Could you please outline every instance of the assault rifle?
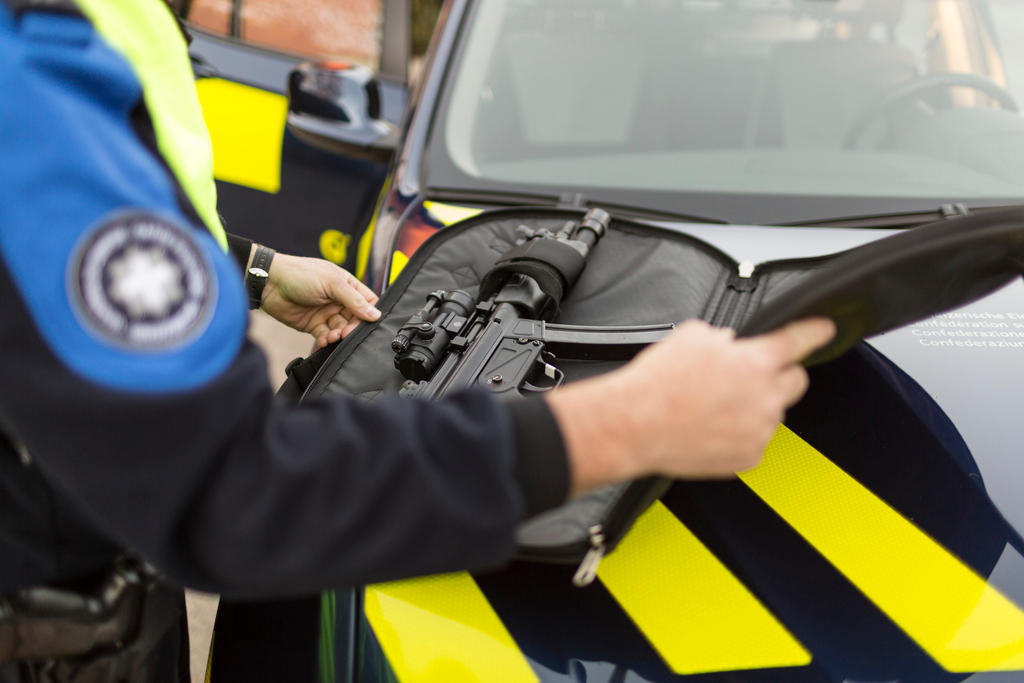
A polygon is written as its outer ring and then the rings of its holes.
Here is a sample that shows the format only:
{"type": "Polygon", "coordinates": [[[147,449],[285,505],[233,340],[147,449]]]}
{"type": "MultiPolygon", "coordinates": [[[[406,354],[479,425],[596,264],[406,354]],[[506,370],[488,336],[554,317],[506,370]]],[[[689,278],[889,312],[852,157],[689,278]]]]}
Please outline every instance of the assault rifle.
{"type": "Polygon", "coordinates": [[[564,382],[564,372],[553,364],[556,359],[587,360],[627,360],[644,347],[666,335],[673,325],[602,327],[552,324],[566,293],[572,288],[584,267],[589,254],[608,229],[610,215],[601,209],[590,209],[579,222],[569,221],[557,232],[519,226],[517,244],[501,256],[483,280],[477,297],[462,289],[435,291],[428,295],[426,304],[400,327],[392,343],[396,367],[406,379],[400,395],[433,400],[448,393],[477,386],[507,397],[547,391],[564,382]]]}

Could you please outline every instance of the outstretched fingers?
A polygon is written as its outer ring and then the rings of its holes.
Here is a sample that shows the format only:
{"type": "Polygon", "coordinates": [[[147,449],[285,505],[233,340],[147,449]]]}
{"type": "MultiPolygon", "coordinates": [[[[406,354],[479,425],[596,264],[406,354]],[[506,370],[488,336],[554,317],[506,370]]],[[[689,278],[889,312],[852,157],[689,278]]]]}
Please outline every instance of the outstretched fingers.
{"type": "Polygon", "coordinates": [[[329,293],[332,299],[355,316],[366,321],[376,321],[380,316],[380,311],[373,305],[377,300],[377,296],[364,284],[346,271],[339,269],[344,276],[331,280],[329,293]]]}
{"type": "Polygon", "coordinates": [[[778,364],[784,368],[801,361],[817,349],[828,343],[834,336],[836,331],[835,324],[827,318],[813,318],[790,323],[772,332],[749,339],[750,343],[762,345],[778,364]]]}

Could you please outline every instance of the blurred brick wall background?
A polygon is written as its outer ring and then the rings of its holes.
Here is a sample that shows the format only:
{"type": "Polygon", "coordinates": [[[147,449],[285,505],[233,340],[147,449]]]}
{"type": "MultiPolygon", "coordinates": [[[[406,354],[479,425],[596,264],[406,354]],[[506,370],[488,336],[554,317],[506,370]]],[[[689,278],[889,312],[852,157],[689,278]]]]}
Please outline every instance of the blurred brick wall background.
{"type": "MultiPolygon", "coordinates": [[[[379,65],[379,41],[382,13],[381,0],[242,0],[240,17],[241,40],[265,47],[308,57],[352,61],[374,68],[379,65]]],[[[192,0],[188,19],[193,23],[215,33],[226,35],[231,33],[232,0],[192,0]]],[[[414,55],[422,54],[426,49],[443,0],[411,0],[412,28],[410,37],[414,55]]]]}

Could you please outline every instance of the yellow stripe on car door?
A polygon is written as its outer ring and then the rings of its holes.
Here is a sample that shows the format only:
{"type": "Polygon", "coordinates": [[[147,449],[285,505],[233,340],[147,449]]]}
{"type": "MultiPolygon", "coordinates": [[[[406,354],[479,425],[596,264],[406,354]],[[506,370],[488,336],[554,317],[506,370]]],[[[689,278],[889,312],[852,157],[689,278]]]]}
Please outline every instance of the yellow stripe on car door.
{"type": "Polygon", "coordinates": [[[598,567],[598,577],[675,674],[690,674],[749,669],[801,666],[811,662],[811,656],[748,589],[660,502],[655,502],[637,521],[632,529],[598,567]]]}
{"type": "Polygon", "coordinates": [[[270,193],[278,193],[281,183],[281,166],[282,144],[287,112],[287,98],[282,95],[218,78],[203,78],[196,82],[204,119],[209,130],[214,150],[214,176],[218,179],[270,193]]]}
{"type": "Polygon", "coordinates": [[[779,428],[759,467],[740,475],[742,480],[944,668],[952,672],[1024,669],[1024,612],[951,553],[785,426],[779,428]]]}
{"type": "Polygon", "coordinates": [[[538,679],[513,639],[469,573],[461,572],[368,586],[365,591],[364,611],[393,670],[402,683],[455,683],[498,680],[509,683],[534,682],[538,679]]]}

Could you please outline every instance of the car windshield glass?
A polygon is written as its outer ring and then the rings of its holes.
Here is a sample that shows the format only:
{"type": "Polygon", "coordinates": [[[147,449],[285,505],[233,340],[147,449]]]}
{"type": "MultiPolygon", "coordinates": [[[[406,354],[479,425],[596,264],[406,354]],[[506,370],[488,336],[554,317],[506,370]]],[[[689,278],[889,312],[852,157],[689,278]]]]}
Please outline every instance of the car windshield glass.
{"type": "Polygon", "coordinates": [[[929,199],[982,203],[991,198],[1021,198],[1024,193],[1024,120],[1017,108],[1024,100],[1024,2],[1013,0],[485,0],[471,14],[443,109],[440,146],[450,176],[498,187],[503,184],[686,193],[929,199]]]}

